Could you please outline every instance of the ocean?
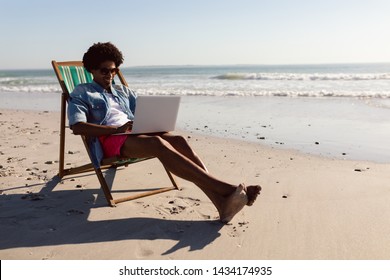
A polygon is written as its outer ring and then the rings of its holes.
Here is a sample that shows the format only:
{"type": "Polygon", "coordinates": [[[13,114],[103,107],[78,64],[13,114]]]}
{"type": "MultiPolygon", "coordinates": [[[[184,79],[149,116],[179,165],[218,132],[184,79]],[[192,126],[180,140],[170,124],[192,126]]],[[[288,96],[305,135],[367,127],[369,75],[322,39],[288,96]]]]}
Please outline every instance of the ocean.
{"type": "MultiPolygon", "coordinates": [[[[272,96],[295,97],[345,97],[368,98],[390,98],[390,62],[381,64],[340,64],[318,65],[246,65],[224,66],[167,66],[122,68],[122,70],[130,86],[140,94],[155,95],[208,96],[272,96]]],[[[60,89],[52,70],[0,70],[0,93],[9,92],[59,93],[60,89]]]]}
{"type": "MultiPolygon", "coordinates": [[[[178,95],[183,97],[178,120],[178,128],[214,136],[232,138],[264,144],[279,148],[295,149],[306,153],[346,159],[382,162],[390,163],[390,66],[390,62],[379,64],[337,64],[315,65],[244,65],[222,66],[175,66],[131,67],[121,69],[131,88],[141,95],[178,95]]],[[[0,70],[0,109],[60,110],[59,101],[61,91],[52,69],[45,70],[0,70]]]]}

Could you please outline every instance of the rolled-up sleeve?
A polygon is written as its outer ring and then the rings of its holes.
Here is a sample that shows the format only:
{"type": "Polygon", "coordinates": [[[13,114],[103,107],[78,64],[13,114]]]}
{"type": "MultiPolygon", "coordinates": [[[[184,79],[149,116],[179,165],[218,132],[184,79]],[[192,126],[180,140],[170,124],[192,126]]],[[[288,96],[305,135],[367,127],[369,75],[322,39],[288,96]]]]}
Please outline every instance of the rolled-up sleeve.
{"type": "Polygon", "coordinates": [[[82,87],[76,87],[74,91],[70,94],[70,97],[68,101],[68,111],[67,109],[68,115],[69,125],[71,126],[77,123],[82,122],[87,122],[88,116],[88,104],[84,101],[82,97],[83,89],[82,87]]]}
{"type": "Polygon", "coordinates": [[[129,102],[129,108],[133,114],[135,113],[136,101],[137,97],[137,93],[134,91],[126,87],[123,88],[128,96],[129,102]]]}

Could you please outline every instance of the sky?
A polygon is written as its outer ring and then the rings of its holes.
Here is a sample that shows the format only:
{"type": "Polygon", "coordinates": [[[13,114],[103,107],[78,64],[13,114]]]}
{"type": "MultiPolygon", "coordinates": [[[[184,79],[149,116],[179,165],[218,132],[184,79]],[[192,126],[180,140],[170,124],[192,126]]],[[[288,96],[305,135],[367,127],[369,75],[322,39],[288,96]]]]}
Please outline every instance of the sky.
{"type": "Polygon", "coordinates": [[[311,64],[336,63],[390,62],[390,1],[386,0],[233,0],[70,0],[63,1],[48,0],[0,0],[0,69],[50,69],[50,60],[81,60],[83,55],[93,43],[110,41],[122,51],[125,59],[124,66],[175,65],[222,65],[245,64],[311,64]]]}

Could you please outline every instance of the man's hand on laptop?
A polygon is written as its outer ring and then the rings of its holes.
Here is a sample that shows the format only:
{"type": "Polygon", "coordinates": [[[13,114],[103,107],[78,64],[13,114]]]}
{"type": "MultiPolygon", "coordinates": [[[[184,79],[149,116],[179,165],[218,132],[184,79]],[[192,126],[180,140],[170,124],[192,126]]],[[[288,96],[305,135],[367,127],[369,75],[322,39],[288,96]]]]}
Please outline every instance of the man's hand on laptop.
{"type": "Polygon", "coordinates": [[[134,121],[130,121],[121,126],[117,128],[117,132],[115,133],[123,133],[130,132],[132,130],[133,122],[134,121]]]}

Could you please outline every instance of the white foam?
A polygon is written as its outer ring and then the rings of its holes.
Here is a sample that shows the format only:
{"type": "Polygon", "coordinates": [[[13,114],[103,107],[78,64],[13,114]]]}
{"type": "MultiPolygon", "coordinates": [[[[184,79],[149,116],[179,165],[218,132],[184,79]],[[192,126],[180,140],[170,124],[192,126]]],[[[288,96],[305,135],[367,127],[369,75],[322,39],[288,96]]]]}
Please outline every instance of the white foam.
{"type": "Polygon", "coordinates": [[[330,91],[326,90],[314,90],[310,91],[304,90],[255,90],[234,90],[226,88],[222,90],[211,89],[209,90],[195,90],[169,89],[165,90],[161,89],[137,89],[136,92],[140,95],[169,95],[192,96],[226,96],[249,97],[255,96],[259,97],[263,96],[268,97],[301,97],[324,98],[328,97],[353,98],[376,98],[385,99],[390,98],[390,89],[387,91],[376,92],[364,91],[360,91],[334,90],[330,91]]]}
{"type": "Polygon", "coordinates": [[[0,86],[0,92],[22,92],[41,93],[56,93],[61,92],[60,87],[55,85],[35,85],[37,86],[32,85],[20,86],[15,86],[10,85],[6,86],[0,86]]]}
{"type": "Polygon", "coordinates": [[[288,81],[314,81],[318,80],[327,81],[336,81],[340,80],[345,81],[372,80],[390,80],[390,73],[385,73],[373,74],[369,73],[363,74],[351,74],[345,73],[335,74],[329,73],[321,74],[317,73],[309,74],[304,73],[300,74],[294,73],[228,73],[212,77],[213,79],[228,80],[265,80],[288,81]]]}
{"type": "MultiPolygon", "coordinates": [[[[355,67],[348,66],[342,67],[248,67],[220,67],[178,68],[172,67],[156,69],[152,67],[144,69],[140,72],[123,71],[131,88],[141,95],[170,95],[193,96],[261,96],[306,97],[317,97],[321,98],[332,97],[377,98],[385,99],[390,98],[390,67],[363,65],[355,67]]],[[[13,93],[17,92],[26,93],[60,93],[61,89],[52,71],[24,71],[0,72],[0,93],[13,93]]]]}

